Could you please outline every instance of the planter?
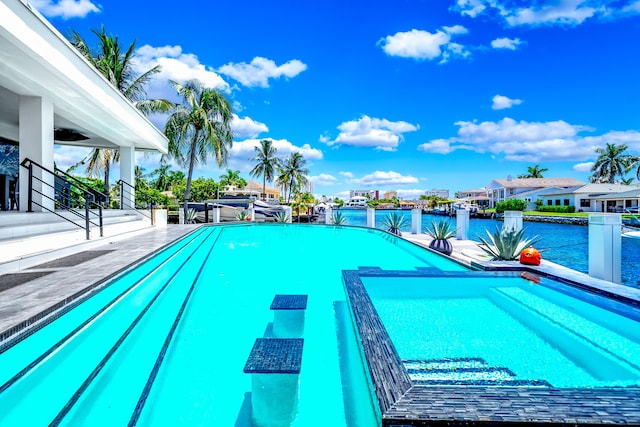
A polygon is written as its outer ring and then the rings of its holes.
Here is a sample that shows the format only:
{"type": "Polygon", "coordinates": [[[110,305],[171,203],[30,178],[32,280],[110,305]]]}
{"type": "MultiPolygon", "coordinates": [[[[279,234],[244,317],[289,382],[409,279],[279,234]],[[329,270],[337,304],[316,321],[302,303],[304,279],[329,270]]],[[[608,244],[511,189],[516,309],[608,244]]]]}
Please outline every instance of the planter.
{"type": "Polygon", "coordinates": [[[402,235],[400,229],[390,228],[387,231],[392,234],[399,236],[401,236],[402,235]]]}
{"type": "Polygon", "coordinates": [[[429,248],[446,255],[451,255],[453,249],[452,245],[449,240],[445,240],[435,239],[429,244],[429,248]]]}

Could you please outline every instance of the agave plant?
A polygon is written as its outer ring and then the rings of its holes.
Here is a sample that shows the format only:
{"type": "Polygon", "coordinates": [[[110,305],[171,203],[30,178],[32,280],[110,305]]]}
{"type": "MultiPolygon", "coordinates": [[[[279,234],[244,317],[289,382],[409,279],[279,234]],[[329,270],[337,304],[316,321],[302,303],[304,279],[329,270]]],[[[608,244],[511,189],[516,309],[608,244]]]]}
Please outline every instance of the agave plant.
{"type": "Polygon", "coordinates": [[[197,212],[196,211],[194,208],[189,208],[187,211],[186,222],[189,224],[194,224],[196,221],[197,212]]]}
{"type": "Polygon", "coordinates": [[[247,211],[243,210],[240,211],[240,212],[236,214],[236,220],[241,221],[250,220],[250,218],[248,215],[247,211]]]}
{"type": "Polygon", "coordinates": [[[338,211],[333,213],[330,219],[330,223],[334,225],[345,225],[349,222],[348,221],[346,217],[343,213],[338,211]]]}
{"type": "Polygon", "coordinates": [[[434,239],[441,240],[446,240],[455,236],[456,230],[451,222],[446,220],[442,220],[438,221],[431,221],[431,227],[425,227],[424,232],[428,235],[434,239]]]}
{"type": "Polygon", "coordinates": [[[404,215],[398,212],[392,212],[387,215],[382,221],[383,227],[387,229],[387,231],[393,234],[400,236],[401,234],[401,228],[407,224],[407,221],[404,215]]]}
{"type": "Polygon", "coordinates": [[[285,211],[281,211],[277,212],[274,218],[275,222],[283,223],[287,223],[291,222],[291,218],[289,214],[285,211]]]}
{"type": "Polygon", "coordinates": [[[424,232],[433,239],[428,246],[430,248],[446,255],[451,255],[453,248],[449,240],[450,238],[454,237],[456,230],[451,222],[444,220],[432,221],[431,226],[425,228],[424,232]]]}
{"type": "Polygon", "coordinates": [[[524,229],[517,231],[512,228],[504,228],[500,230],[496,228],[496,231],[492,234],[487,230],[488,239],[479,236],[480,241],[482,242],[481,249],[491,256],[493,260],[517,260],[521,252],[526,248],[539,240],[538,236],[531,238],[524,238],[524,229]]]}

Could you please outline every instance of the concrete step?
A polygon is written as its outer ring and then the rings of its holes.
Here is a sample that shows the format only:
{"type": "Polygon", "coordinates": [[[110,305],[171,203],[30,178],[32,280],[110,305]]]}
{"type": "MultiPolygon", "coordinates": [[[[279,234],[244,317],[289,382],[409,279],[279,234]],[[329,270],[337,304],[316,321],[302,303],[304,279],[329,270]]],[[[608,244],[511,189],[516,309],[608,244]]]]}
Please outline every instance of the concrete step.
{"type": "Polygon", "coordinates": [[[91,227],[90,240],[87,240],[85,230],[68,223],[73,229],[68,228],[57,222],[47,224],[36,220],[34,224],[26,225],[14,225],[10,227],[33,227],[32,232],[22,231],[22,235],[14,238],[7,238],[0,240],[0,274],[22,270],[55,259],[101,245],[120,238],[129,237],[139,232],[145,232],[152,228],[149,219],[143,216],[129,214],[120,216],[110,215],[104,218],[102,238],[98,227],[91,227]]]}

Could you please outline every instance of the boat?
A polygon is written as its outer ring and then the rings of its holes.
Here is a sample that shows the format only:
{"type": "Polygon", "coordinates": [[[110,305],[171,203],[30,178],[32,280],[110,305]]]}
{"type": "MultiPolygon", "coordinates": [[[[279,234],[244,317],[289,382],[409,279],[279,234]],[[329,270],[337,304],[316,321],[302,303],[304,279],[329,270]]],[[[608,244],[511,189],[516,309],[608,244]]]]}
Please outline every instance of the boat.
{"type": "Polygon", "coordinates": [[[351,198],[346,202],[344,204],[340,209],[367,209],[368,207],[368,201],[370,200],[365,197],[364,197],[356,196],[358,197],[353,197],[351,198]]]}
{"type": "Polygon", "coordinates": [[[275,222],[277,215],[285,209],[279,205],[271,205],[265,202],[255,200],[230,198],[228,199],[219,199],[215,201],[189,203],[189,208],[196,210],[196,222],[201,223],[205,223],[205,208],[208,210],[206,217],[210,223],[213,219],[213,209],[217,208],[220,209],[220,222],[234,221],[238,221],[238,216],[243,211],[249,214],[250,205],[253,204],[254,217],[254,221],[261,222],[275,222]]]}

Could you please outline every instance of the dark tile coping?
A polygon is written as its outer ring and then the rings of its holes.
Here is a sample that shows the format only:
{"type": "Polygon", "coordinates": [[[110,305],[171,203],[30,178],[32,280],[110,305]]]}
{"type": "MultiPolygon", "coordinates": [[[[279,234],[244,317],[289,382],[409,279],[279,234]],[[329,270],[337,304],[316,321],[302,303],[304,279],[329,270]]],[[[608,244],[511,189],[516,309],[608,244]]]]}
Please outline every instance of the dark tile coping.
{"type": "Polygon", "coordinates": [[[277,294],[274,299],[270,307],[271,310],[305,310],[307,306],[308,295],[277,294]]]}
{"type": "Polygon", "coordinates": [[[300,338],[258,338],[255,342],[244,368],[244,373],[281,374],[299,374],[301,367],[304,339],[300,338]]]}
{"type": "MultiPolygon", "coordinates": [[[[349,309],[359,335],[359,344],[365,357],[365,368],[369,375],[372,396],[384,426],[493,426],[498,425],[557,426],[640,425],[640,387],[617,387],[559,389],[550,387],[468,386],[443,385],[429,386],[412,383],[382,322],[362,282],[361,277],[466,277],[517,276],[523,272],[533,272],[545,276],[543,272],[524,268],[516,269],[509,265],[509,272],[492,271],[446,272],[437,273],[430,270],[400,271],[386,271],[370,267],[343,271],[343,282],[347,296],[349,309]]],[[[640,301],[636,300],[630,304],[626,296],[613,302],[626,304],[628,310],[637,312],[640,301]]],[[[617,297],[609,292],[590,287],[579,287],[583,295],[585,290],[611,298],[617,297]]],[[[573,285],[573,281],[563,280],[573,285]]]]}

